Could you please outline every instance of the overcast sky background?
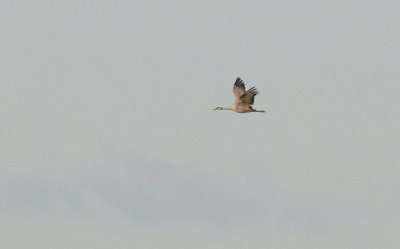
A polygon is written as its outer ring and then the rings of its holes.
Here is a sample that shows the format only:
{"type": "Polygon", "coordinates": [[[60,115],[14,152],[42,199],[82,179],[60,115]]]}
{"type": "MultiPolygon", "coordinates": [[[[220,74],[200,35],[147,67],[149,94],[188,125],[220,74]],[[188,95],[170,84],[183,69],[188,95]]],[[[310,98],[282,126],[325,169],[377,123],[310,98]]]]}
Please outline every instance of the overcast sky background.
{"type": "Polygon", "coordinates": [[[0,164],[0,248],[216,248],[220,249],[259,248],[386,248],[400,248],[400,131],[399,75],[400,61],[400,1],[102,1],[40,1],[3,1],[0,10],[0,164]],[[211,111],[217,106],[228,106],[233,103],[232,84],[239,75],[249,87],[256,86],[260,92],[255,101],[255,109],[265,109],[266,113],[239,114],[228,111],[211,111]]]}

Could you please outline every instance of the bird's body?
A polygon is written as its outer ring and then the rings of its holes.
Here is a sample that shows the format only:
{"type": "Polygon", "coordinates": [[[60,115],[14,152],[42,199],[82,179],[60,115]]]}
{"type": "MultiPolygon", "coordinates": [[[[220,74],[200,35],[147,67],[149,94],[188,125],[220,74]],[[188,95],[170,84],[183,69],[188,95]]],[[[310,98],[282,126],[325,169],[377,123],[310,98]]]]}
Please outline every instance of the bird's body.
{"type": "Polygon", "coordinates": [[[229,107],[228,108],[218,107],[213,110],[231,110],[239,113],[256,112],[266,112],[262,110],[259,111],[252,108],[252,106],[254,102],[254,98],[258,93],[257,88],[253,87],[246,91],[244,82],[238,77],[235,82],[233,86],[233,90],[232,90],[235,97],[235,103],[229,107]]]}

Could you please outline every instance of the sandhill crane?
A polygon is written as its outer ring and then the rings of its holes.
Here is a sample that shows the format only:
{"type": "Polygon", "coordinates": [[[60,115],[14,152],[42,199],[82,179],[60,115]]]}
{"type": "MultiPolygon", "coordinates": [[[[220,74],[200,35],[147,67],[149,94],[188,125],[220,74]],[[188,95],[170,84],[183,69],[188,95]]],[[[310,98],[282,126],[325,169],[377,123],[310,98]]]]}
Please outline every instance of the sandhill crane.
{"type": "Polygon", "coordinates": [[[233,86],[233,90],[232,90],[235,97],[235,103],[229,107],[228,108],[218,107],[217,107],[213,110],[231,110],[239,113],[256,112],[265,112],[264,110],[260,110],[260,111],[253,109],[252,106],[254,102],[254,98],[258,93],[257,89],[254,87],[250,88],[247,92],[245,89],[245,85],[243,81],[238,77],[235,82],[233,86]]]}

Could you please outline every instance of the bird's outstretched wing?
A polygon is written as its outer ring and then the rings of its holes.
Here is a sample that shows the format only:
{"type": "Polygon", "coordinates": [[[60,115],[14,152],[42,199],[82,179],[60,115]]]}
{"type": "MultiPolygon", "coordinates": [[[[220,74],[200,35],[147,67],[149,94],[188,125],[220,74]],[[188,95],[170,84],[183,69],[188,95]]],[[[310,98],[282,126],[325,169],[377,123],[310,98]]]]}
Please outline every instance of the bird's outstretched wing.
{"type": "Polygon", "coordinates": [[[235,97],[235,104],[238,104],[241,100],[241,96],[246,92],[245,87],[245,83],[238,77],[235,82],[233,86],[233,90],[232,91],[235,97]]]}
{"type": "Polygon", "coordinates": [[[253,105],[254,101],[254,98],[258,93],[257,89],[254,87],[251,88],[240,96],[239,101],[239,103],[253,105]]]}

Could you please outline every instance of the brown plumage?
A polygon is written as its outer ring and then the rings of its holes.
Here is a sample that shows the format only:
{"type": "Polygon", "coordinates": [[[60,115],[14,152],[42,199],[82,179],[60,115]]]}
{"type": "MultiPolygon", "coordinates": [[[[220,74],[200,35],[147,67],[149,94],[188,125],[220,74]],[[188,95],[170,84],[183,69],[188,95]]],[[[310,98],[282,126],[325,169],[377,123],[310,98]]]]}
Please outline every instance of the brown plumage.
{"type": "Polygon", "coordinates": [[[235,97],[235,103],[231,106],[227,108],[219,107],[218,107],[213,110],[232,110],[236,112],[242,113],[251,112],[266,112],[262,110],[258,111],[252,108],[253,103],[254,105],[254,100],[255,96],[259,93],[255,87],[250,88],[247,92],[245,89],[245,83],[238,77],[234,83],[232,91],[235,97]]]}

